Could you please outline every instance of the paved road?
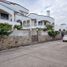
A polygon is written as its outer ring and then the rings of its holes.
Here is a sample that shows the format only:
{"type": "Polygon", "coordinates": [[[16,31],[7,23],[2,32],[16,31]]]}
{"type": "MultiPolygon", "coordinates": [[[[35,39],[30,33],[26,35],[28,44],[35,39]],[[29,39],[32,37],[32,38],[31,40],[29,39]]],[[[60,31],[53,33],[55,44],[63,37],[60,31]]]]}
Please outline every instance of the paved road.
{"type": "Polygon", "coordinates": [[[42,43],[34,45],[33,45],[22,47],[12,49],[4,51],[1,51],[0,54],[0,67],[67,67],[67,42],[57,41],[53,41],[51,42],[42,43]]]}

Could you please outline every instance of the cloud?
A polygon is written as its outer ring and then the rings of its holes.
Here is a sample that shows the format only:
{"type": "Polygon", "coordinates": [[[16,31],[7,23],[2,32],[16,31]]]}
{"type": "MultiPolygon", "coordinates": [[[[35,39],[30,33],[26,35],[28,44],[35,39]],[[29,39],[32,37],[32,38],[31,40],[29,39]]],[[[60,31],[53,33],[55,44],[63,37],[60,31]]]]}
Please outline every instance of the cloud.
{"type": "Polygon", "coordinates": [[[67,18],[66,20],[67,15],[66,11],[67,13],[67,1],[65,0],[63,0],[59,1],[61,0],[56,0],[55,6],[54,4],[51,8],[52,12],[53,11],[51,15],[52,15],[56,18],[55,19],[56,24],[67,23],[67,18]]]}
{"type": "MultiPolygon", "coordinates": [[[[67,17],[66,19],[67,15],[67,0],[60,0],[62,1],[58,0],[11,0],[12,1],[18,3],[27,8],[31,11],[29,12],[35,12],[33,13],[41,14],[45,15],[47,10],[50,10],[51,12],[51,16],[55,18],[55,23],[57,24],[66,23],[67,21],[67,17]]],[[[10,0],[9,0],[9,1],[10,1],[10,0]]]]}

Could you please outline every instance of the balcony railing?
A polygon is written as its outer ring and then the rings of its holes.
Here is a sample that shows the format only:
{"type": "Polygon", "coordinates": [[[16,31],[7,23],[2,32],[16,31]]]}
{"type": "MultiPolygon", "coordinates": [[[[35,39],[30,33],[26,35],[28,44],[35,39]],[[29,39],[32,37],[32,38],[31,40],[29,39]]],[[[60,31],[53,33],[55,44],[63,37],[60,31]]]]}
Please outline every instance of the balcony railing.
{"type": "Polygon", "coordinates": [[[23,29],[30,29],[41,28],[46,28],[46,26],[44,25],[40,26],[26,26],[28,27],[24,26],[26,27],[23,26],[23,29]]]}
{"type": "Polygon", "coordinates": [[[0,19],[0,23],[8,23],[12,25],[15,25],[20,23],[9,21],[10,20],[0,19]]]}

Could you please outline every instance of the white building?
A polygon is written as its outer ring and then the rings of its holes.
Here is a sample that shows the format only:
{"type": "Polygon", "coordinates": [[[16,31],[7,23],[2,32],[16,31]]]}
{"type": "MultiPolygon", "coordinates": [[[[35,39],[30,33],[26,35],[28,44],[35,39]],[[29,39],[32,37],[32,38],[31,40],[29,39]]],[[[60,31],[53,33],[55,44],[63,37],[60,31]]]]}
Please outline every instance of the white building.
{"type": "Polygon", "coordinates": [[[28,17],[33,18],[31,20],[32,24],[32,28],[46,28],[46,24],[54,24],[54,19],[52,17],[48,16],[40,15],[33,13],[32,13],[28,15],[30,16],[28,17]]]}
{"type": "MultiPolygon", "coordinates": [[[[46,23],[50,23],[50,24],[54,23],[54,19],[53,18],[49,16],[45,16],[39,15],[33,13],[29,14],[29,10],[18,4],[12,2],[6,1],[4,2],[0,2],[0,23],[8,23],[14,25],[18,23],[16,22],[22,23],[23,29],[27,29],[36,28],[46,28],[45,24],[46,26],[46,23]]],[[[50,15],[50,13],[47,14],[50,15]]]]}

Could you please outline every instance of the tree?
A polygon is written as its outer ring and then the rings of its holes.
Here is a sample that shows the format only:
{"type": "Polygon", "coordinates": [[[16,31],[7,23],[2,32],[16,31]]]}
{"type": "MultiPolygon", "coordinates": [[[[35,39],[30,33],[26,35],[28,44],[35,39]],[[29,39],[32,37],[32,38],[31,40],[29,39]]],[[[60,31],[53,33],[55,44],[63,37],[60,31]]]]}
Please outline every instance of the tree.
{"type": "Polygon", "coordinates": [[[12,29],[12,25],[11,25],[7,23],[0,23],[0,35],[1,37],[5,35],[9,35],[10,34],[12,29]]]}
{"type": "Polygon", "coordinates": [[[60,33],[58,31],[50,30],[48,30],[48,35],[53,38],[54,38],[60,33]]]}
{"type": "Polygon", "coordinates": [[[14,29],[21,30],[22,28],[22,26],[20,25],[14,25],[14,29]]]}

